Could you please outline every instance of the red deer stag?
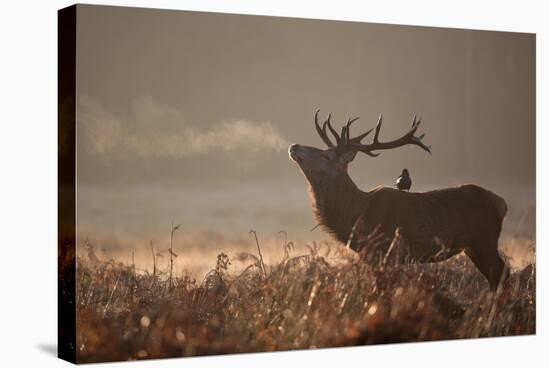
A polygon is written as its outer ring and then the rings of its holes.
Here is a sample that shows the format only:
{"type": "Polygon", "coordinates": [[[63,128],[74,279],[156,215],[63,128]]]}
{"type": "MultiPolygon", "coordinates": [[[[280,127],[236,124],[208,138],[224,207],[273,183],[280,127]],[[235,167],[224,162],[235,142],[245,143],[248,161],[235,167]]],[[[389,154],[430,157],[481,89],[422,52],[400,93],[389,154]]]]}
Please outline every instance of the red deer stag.
{"type": "MultiPolygon", "coordinates": [[[[322,149],[294,144],[289,147],[289,157],[298,164],[308,182],[314,211],[320,225],[337,239],[354,250],[366,255],[368,260],[381,260],[393,250],[392,240],[399,238],[399,254],[405,254],[410,262],[439,262],[464,251],[488,281],[491,289],[496,290],[500,282],[508,276],[508,270],[498,252],[498,242],[504,217],[507,210],[506,202],[499,196],[477,185],[467,185],[422,193],[406,192],[387,187],[378,187],[366,192],[360,191],[348,175],[347,167],[359,151],[374,158],[379,155],[378,151],[392,149],[407,145],[415,145],[431,154],[431,148],[422,141],[424,135],[415,136],[421,120],[414,117],[410,130],[400,138],[385,142],[378,140],[383,118],[381,114],[375,128],[355,137],[350,136],[350,125],[359,118],[349,119],[339,135],[332,126],[329,115],[323,125],[318,124],[318,110],[315,115],[315,128],[328,149],[322,149]],[[368,144],[360,143],[374,129],[373,141],[368,144]],[[327,127],[334,137],[334,144],[327,134],[327,127]],[[374,233],[378,241],[372,242],[374,233]]],[[[398,257],[396,262],[405,262],[404,257],[398,257]]]]}

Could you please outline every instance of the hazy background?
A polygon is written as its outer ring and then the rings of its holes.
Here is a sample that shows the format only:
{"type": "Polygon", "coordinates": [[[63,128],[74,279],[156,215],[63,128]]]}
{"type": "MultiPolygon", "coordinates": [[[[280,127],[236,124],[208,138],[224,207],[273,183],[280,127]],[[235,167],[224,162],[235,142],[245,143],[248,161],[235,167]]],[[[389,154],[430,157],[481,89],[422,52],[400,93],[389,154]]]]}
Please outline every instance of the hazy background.
{"type": "Polygon", "coordinates": [[[180,271],[185,267],[198,274],[214,263],[216,253],[256,248],[248,230],[257,230],[263,250],[271,259],[282,254],[282,229],[299,245],[330,239],[319,229],[309,232],[315,224],[305,181],[295,164],[288,159],[286,148],[291,143],[324,147],[313,126],[313,112],[320,107],[322,116],[331,111],[338,127],[350,116],[362,116],[354,126],[355,135],[375,125],[378,113],[385,114],[381,139],[393,139],[408,130],[414,112],[422,116],[421,130],[433,148],[432,156],[413,146],[385,152],[375,159],[359,154],[350,167],[351,178],[364,190],[379,185],[392,185],[402,168],[408,167],[413,178],[413,190],[420,191],[474,182],[502,195],[510,206],[501,243],[512,246],[517,238],[534,240],[535,160],[535,35],[387,25],[79,5],[77,25],[78,119],[77,171],[78,249],[87,238],[103,255],[129,261],[133,250],[139,268],[151,267],[149,241],[165,253],[169,245],[170,221],[183,224],[174,241],[180,271]]]}

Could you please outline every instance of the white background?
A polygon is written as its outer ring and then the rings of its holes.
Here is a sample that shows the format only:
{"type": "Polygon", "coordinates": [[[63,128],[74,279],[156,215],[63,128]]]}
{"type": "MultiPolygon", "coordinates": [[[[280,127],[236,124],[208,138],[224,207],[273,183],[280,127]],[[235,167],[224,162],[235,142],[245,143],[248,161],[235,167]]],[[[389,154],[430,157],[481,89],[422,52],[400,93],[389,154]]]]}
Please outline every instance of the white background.
{"type": "MultiPolygon", "coordinates": [[[[57,203],[57,9],[70,5],[68,1],[4,1],[0,3],[0,232],[0,365],[4,367],[25,366],[66,366],[70,364],[56,359],[57,257],[56,243],[57,203]]],[[[363,1],[284,1],[280,0],[230,1],[90,1],[90,3],[299,17],[529,32],[537,32],[537,256],[538,260],[537,291],[537,336],[377,346],[280,353],[252,354],[128,363],[124,366],[155,367],[192,367],[227,366],[233,367],[328,366],[338,365],[450,367],[479,366],[501,367],[524,366],[548,366],[550,340],[549,331],[547,279],[548,259],[545,242],[549,239],[549,228],[544,224],[548,203],[548,172],[543,165],[549,154],[548,108],[549,104],[548,73],[550,42],[549,17],[543,1],[374,1],[370,3],[363,1]]],[[[516,129],[522,129],[519,120],[516,129]]]]}

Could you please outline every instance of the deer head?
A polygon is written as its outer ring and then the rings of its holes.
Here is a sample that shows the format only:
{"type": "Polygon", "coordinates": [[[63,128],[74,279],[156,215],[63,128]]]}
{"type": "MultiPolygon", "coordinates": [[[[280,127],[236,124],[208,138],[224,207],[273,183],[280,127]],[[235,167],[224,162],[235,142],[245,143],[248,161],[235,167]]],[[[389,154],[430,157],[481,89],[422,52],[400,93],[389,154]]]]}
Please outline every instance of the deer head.
{"type": "Polygon", "coordinates": [[[351,125],[360,118],[348,119],[347,123],[341,129],[340,135],[331,125],[331,113],[320,127],[318,120],[319,109],[315,114],[315,125],[317,132],[328,148],[324,149],[293,144],[289,148],[289,157],[298,164],[311,185],[315,186],[315,184],[326,179],[347,175],[347,166],[355,157],[357,153],[361,152],[371,157],[376,157],[380,154],[376,151],[392,149],[407,145],[416,145],[431,154],[431,147],[422,142],[424,134],[419,136],[415,135],[421,121],[414,116],[411,127],[408,132],[401,137],[391,141],[381,142],[379,136],[382,124],[382,115],[379,115],[377,126],[355,137],[351,137],[350,130],[351,125]],[[360,142],[374,130],[374,135],[371,143],[365,144],[360,142]],[[327,127],[334,138],[334,143],[328,136],[327,127]]]}

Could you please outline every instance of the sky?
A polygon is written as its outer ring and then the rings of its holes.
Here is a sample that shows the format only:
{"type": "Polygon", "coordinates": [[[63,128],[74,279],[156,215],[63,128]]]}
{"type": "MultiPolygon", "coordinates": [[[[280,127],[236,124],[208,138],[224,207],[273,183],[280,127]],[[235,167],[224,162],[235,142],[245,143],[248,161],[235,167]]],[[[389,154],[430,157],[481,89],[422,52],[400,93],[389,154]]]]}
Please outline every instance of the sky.
{"type": "Polygon", "coordinates": [[[329,239],[320,229],[309,231],[315,225],[306,183],[296,164],[288,159],[287,146],[295,143],[324,148],[313,127],[313,113],[320,108],[322,116],[331,112],[336,125],[341,125],[351,116],[361,116],[354,125],[355,135],[375,125],[379,112],[384,116],[381,139],[392,139],[406,132],[415,113],[422,117],[420,131],[426,133],[425,142],[432,145],[432,156],[413,146],[385,152],[375,159],[359,154],[349,168],[351,177],[363,191],[379,185],[392,185],[404,166],[408,168],[413,179],[413,190],[422,191],[473,182],[501,194],[509,203],[511,220],[504,232],[521,232],[534,238],[535,160],[535,35],[528,34],[238,15],[83,5],[78,5],[77,20],[77,232],[79,247],[86,238],[107,255],[125,258],[133,251],[143,256],[145,266],[151,240],[162,251],[168,247],[171,220],[183,227],[176,233],[175,248],[181,254],[207,254],[256,246],[248,230],[255,229],[266,251],[275,254],[281,250],[282,229],[298,244],[329,239]]]}

